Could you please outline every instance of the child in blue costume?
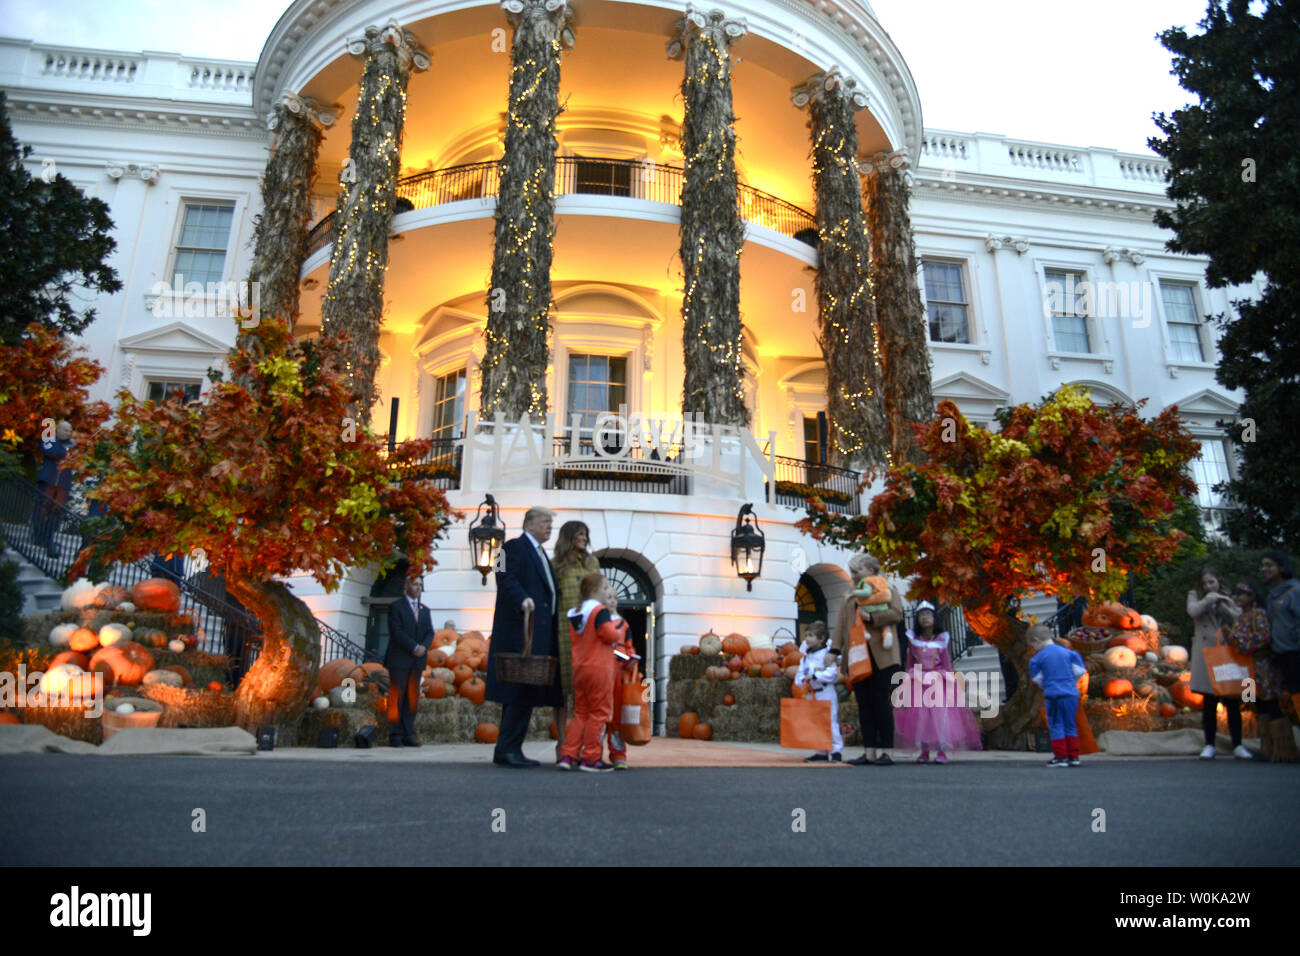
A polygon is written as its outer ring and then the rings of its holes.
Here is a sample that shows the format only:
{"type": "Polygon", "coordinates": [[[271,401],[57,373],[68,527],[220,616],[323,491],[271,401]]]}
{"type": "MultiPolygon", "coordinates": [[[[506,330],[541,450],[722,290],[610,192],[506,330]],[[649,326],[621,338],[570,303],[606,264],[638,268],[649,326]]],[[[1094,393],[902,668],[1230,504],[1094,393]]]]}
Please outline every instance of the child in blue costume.
{"type": "Polygon", "coordinates": [[[1046,765],[1051,767],[1080,766],[1076,718],[1079,701],[1077,678],[1086,672],[1082,657],[1076,652],[1054,643],[1050,631],[1045,627],[1037,625],[1029,629],[1027,637],[1035,652],[1030,661],[1030,677],[1043,691],[1054,758],[1046,765]]]}

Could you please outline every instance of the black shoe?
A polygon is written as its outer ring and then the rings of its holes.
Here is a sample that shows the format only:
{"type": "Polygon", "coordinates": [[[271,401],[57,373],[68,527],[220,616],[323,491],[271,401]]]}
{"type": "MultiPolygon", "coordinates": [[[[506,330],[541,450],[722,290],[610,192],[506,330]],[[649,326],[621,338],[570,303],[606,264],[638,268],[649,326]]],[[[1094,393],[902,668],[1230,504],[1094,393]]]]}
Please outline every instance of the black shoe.
{"type": "Polygon", "coordinates": [[[495,764],[504,766],[522,768],[530,767],[539,765],[537,761],[528,760],[520,754],[508,753],[510,754],[498,755],[494,756],[493,761],[495,764]]]}
{"type": "Polygon", "coordinates": [[[826,762],[828,759],[827,755],[823,753],[815,753],[805,758],[803,762],[811,763],[814,762],[826,762]]]}
{"type": "Polygon", "coordinates": [[[872,765],[873,761],[864,753],[860,757],[847,761],[850,765],[859,766],[867,766],[872,765]]]}
{"type": "Polygon", "coordinates": [[[399,748],[404,745],[401,736],[391,736],[389,743],[390,747],[399,748]]]}
{"type": "Polygon", "coordinates": [[[838,752],[830,754],[830,762],[842,763],[842,754],[838,752]]]}
{"type": "Polygon", "coordinates": [[[894,762],[888,754],[882,754],[874,761],[875,765],[892,765],[894,762]]]}
{"type": "Polygon", "coordinates": [[[413,738],[411,739],[402,741],[402,745],[408,747],[420,747],[423,743],[417,738],[413,738]]]}

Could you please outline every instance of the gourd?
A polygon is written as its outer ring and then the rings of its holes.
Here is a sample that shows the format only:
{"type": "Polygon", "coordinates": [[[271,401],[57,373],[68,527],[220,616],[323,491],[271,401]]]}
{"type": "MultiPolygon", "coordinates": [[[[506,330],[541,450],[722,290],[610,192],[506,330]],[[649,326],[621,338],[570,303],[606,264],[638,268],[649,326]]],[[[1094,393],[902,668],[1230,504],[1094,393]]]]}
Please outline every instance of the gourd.
{"type": "Polygon", "coordinates": [[[697,655],[701,652],[697,645],[690,645],[692,646],[687,646],[682,649],[682,653],[688,655],[697,655]]]}
{"type": "Polygon", "coordinates": [[[224,690],[224,685],[218,681],[210,681],[206,687],[206,690],[210,692],[219,693],[224,690]]]}
{"type": "Polygon", "coordinates": [[[729,655],[738,655],[742,656],[746,654],[750,651],[750,646],[748,640],[743,636],[737,633],[731,633],[721,642],[721,648],[723,653],[729,655]]]}
{"type": "Polygon", "coordinates": [[[1158,688],[1156,684],[1150,681],[1145,681],[1135,685],[1135,693],[1140,696],[1149,698],[1157,696],[1158,688]]]}
{"type": "Polygon", "coordinates": [[[498,725],[494,723],[482,723],[477,725],[475,732],[475,738],[478,742],[485,743],[496,743],[499,733],[498,725]]]}
{"type": "Polygon", "coordinates": [[[117,623],[111,623],[103,625],[99,632],[98,638],[101,646],[110,646],[119,641],[132,639],[132,632],[126,625],[117,623]]]}
{"type": "Polygon", "coordinates": [[[1161,659],[1177,664],[1186,664],[1189,659],[1188,649],[1182,646],[1170,644],[1163,646],[1160,650],[1161,659]]]}
{"type": "Polygon", "coordinates": [[[95,632],[87,628],[77,628],[70,636],[68,645],[71,650],[79,652],[90,651],[100,646],[99,637],[95,632]]]}
{"type": "Polygon", "coordinates": [[[105,584],[99,588],[93,606],[112,609],[125,602],[129,601],[130,596],[128,591],[124,588],[105,584]]]}
{"type": "Polygon", "coordinates": [[[725,663],[728,669],[735,672],[739,672],[744,667],[743,659],[737,655],[732,657],[725,663]]]}
{"type": "Polygon", "coordinates": [[[166,647],[168,640],[167,635],[162,630],[154,629],[144,629],[136,637],[137,642],[145,646],[159,649],[166,647]]]}
{"type": "Polygon", "coordinates": [[[1159,709],[1160,716],[1166,718],[1172,718],[1177,714],[1178,709],[1173,703],[1165,702],[1160,704],[1159,709]]]}
{"type": "Polygon", "coordinates": [[[705,673],[706,678],[710,680],[729,680],[731,672],[726,666],[718,665],[714,665],[706,668],[705,673]]]}
{"type": "Polygon", "coordinates": [[[135,607],[142,611],[151,611],[171,613],[180,610],[180,590],[174,582],[161,578],[151,578],[137,584],[132,588],[130,598],[135,607]]]}
{"type": "Polygon", "coordinates": [[[692,735],[694,739],[703,740],[712,740],[712,731],[710,725],[706,723],[697,723],[692,730],[692,735]]]}
{"type": "Polygon", "coordinates": [[[426,682],[423,695],[430,699],[441,699],[445,698],[447,692],[446,683],[441,679],[435,678],[426,682]]]}
{"type": "Polygon", "coordinates": [[[313,699],[312,704],[313,707],[318,710],[325,710],[329,708],[330,704],[329,698],[325,696],[318,696],[313,699]]]}
{"type": "Polygon", "coordinates": [[[134,642],[123,641],[106,648],[102,648],[90,658],[90,667],[92,671],[104,673],[107,681],[111,684],[125,686],[138,686],[146,674],[155,669],[155,659],[149,651],[134,642]]]}
{"type": "Polygon", "coordinates": [[[717,655],[722,653],[722,639],[711,631],[701,636],[699,644],[699,653],[706,655],[717,655]]]}
{"type": "Polygon", "coordinates": [[[181,665],[167,665],[160,670],[169,671],[175,673],[181,677],[184,686],[190,686],[193,682],[193,678],[185,667],[181,665]]]}
{"type": "Polygon", "coordinates": [[[444,667],[434,667],[431,672],[432,679],[439,679],[449,686],[456,686],[456,675],[450,668],[444,667]]]}
{"type": "Polygon", "coordinates": [[[486,685],[482,679],[477,677],[472,677],[459,685],[458,693],[462,696],[472,701],[475,706],[483,705],[485,699],[486,685]]]}
{"type": "Polygon", "coordinates": [[[735,699],[734,695],[730,694],[725,694],[723,700],[723,704],[726,706],[731,706],[735,704],[735,699]]]}
{"type": "Polygon", "coordinates": [[[1121,678],[1112,678],[1105,683],[1104,688],[1104,695],[1108,698],[1114,698],[1131,695],[1133,692],[1133,686],[1130,680],[1121,678]]]}
{"type": "Polygon", "coordinates": [[[678,735],[680,739],[688,739],[692,738],[694,729],[697,724],[699,719],[697,714],[693,712],[685,712],[680,716],[678,726],[678,735]]]}
{"type": "Polygon", "coordinates": [[[172,671],[157,669],[146,673],[140,682],[141,686],[151,686],[159,684],[175,688],[181,688],[184,682],[181,676],[172,671]]]}
{"type": "Polygon", "coordinates": [[[55,647],[68,647],[71,635],[78,630],[77,626],[73,624],[61,624],[52,628],[49,634],[49,643],[55,647]]]}
{"type": "Polygon", "coordinates": [[[1136,666],[1136,655],[1132,649],[1121,646],[1108,649],[1103,656],[1107,669],[1112,670],[1130,669],[1136,666]]]}
{"type": "Polygon", "coordinates": [[[186,645],[185,641],[179,638],[170,640],[167,644],[167,649],[173,653],[183,653],[186,649],[186,645]]]}
{"type": "Polygon", "coordinates": [[[793,681],[797,675],[798,669],[798,665],[789,665],[784,668],[783,673],[785,677],[793,681]]]}

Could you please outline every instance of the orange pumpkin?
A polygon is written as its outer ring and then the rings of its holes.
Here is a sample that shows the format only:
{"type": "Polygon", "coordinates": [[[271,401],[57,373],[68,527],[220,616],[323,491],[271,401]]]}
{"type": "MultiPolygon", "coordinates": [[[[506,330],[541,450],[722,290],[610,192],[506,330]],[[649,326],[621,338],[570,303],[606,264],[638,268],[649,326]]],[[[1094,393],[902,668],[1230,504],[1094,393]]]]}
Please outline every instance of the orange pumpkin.
{"type": "Polygon", "coordinates": [[[1141,617],[1136,611],[1114,601],[1097,605],[1091,605],[1083,613],[1082,624],[1086,627],[1114,628],[1122,630],[1136,630],[1142,627],[1141,617]]]}
{"type": "Polygon", "coordinates": [[[91,651],[101,645],[97,633],[87,628],[79,628],[70,635],[68,646],[71,650],[77,652],[91,651]]]}
{"type": "Polygon", "coordinates": [[[743,671],[730,671],[730,679],[735,680],[739,680],[743,675],[743,671]]]}
{"type": "Polygon", "coordinates": [[[1168,702],[1160,703],[1159,712],[1161,717],[1168,718],[1174,717],[1178,713],[1178,708],[1172,703],[1168,702]]]}
{"type": "Polygon", "coordinates": [[[124,588],[116,586],[106,585],[100,589],[92,606],[102,608],[114,608],[119,604],[130,600],[130,593],[124,588]]]}
{"type": "Polygon", "coordinates": [[[173,672],[181,676],[184,686],[190,686],[193,682],[192,677],[185,667],[181,665],[169,665],[160,669],[173,672]]]}
{"type": "Polygon", "coordinates": [[[471,655],[468,661],[468,666],[475,671],[479,671],[485,669],[486,660],[485,656],[476,653],[471,655]]]}
{"type": "Polygon", "coordinates": [[[427,658],[427,662],[430,667],[439,667],[446,666],[450,659],[450,655],[442,648],[433,648],[428,653],[427,658]]]}
{"type": "Polygon", "coordinates": [[[461,637],[456,646],[456,651],[463,651],[472,655],[481,655],[485,653],[487,648],[487,642],[482,635],[476,632],[461,637]]]}
{"type": "Polygon", "coordinates": [[[457,650],[452,654],[448,660],[447,666],[451,667],[453,670],[457,667],[463,665],[468,665],[471,656],[468,652],[457,650]]]}
{"type": "Polygon", "coordinates": [[[145,646],[155,648],[164,648],[167,644],[169,639],[164,631],[156,629],[145,629],[140,631],[137,637],[137,642],[145,646]]]}
{"type": "Polygon", "coordinates": [[[723,703],[727,706],[731,706],[735,704],[735,699],[734,695],[726,694],[723,699],[723,703]]]}
{"type": "Polygon", "coordinates": [[[751,664],[745,669],[744,673],[753,678],[757,678],[761,677],[762,667],[756,664],[751,664]]]}
{"type": "Polygon", "coordinates": [[[736,654],[726,661],[726,665],[730,670],[739,672],[744,666],[743,658],[736,654]]]}
{"type": "Polygon", "coordinates": [[[189,633],[195,630],[195,622],[191,615],[187,614],[173,613],[166,616],[164,624],[166,629],[174,633],[189,633]]]}
{"type": "Polygon", "coordinates": [[[320,667],[318,674],[318,683],[321,689],[326,692],[340,686],[342,682],[356,666],[349,658],[337,658],[326,663],[320,667]]]}
{"type": "Polygon", "coordinates": [[[135,585],[131,592],[131,600],[137,611],[178,612],[180,605],[180,593],[176,583],[162,578],[151,578],[135,585]]]}
{"type": "Polygon", "coordinates": [[[499,730],[498,726],[494,723],[482,723],[477,725],[475,732],[475,738],[478,742],[485,743],[494,743],[498,740],[499,730]]]}
{"type": "Polygon", "coordinates": [[[467,663],[461,663],[452,668],[454,676],[454,683],[458,688],[465,682],[474,677],[474,671],[467,663]]]}
{"type": "Polygon", "coordinates": [[[792,642],[787,641],[777,648],[776,652],[779,657],[783,658],[793,652],[797,653],[798,649],[797,645],[792,642]]]}
{"type": "Polygon", "coordinates": [[[706,723],[697,723],[692,730],[692,735],[694,739],[703,740],[711,740],[712,734],[710,725],[706,723]]]}
{"type": "Polygon", "coordinates": [[[221,682],[213,681],[208,683],[206,689],[210,692],[214,692],[218,693],[224,690],[224,686],[221,682]]]}
{"type": "Polygon", "coordinates": [[[782,671],[783,675],[788,679],[792,681],[795,679],[798,671],[798,665],[791,665],[783,667],[782,671]]]}
{"type": "Polygon", "coordinates": [[[1130,680],[1119,678],[1115,678],[1106,682],[1104,686],[1104,693],[1107,698],[1116,698],[1133,694],[1133,686],[1130,680]]]}
{"type": "Polygon", "coordinates": [[[762,666],[777,659],[777,655],[775,651],[770,649],[752,649],[744,655],[743,659],[744,663],[747,668],[754,665],[762,666]]]}
{"type": "Polygon", "coordinates": [[[782,668],[797,667],[804,656],[796,649],[786,654],[781,661],[782,668]]]}
{"type": "Polygon", "coordinates": [[[0,712],[0,725],[17,725],[21,723],[19,719],[15,714],[7,712],[0,712]]]}
{"type": "Polygon", "coordinates": [[[443,628],[435,631],[431,645],[435,647],[450,646],[454,648],[457,643],[459,636],[455,630],[443,628]]]}
{"type": "Polygon", "coordinates": [[[722,653],[725,655],[738,655],[742,656],[750,651],[748,639],[737,633],[732,633],[722,640],[722,653]]]}
{"type": "Polygon", "coordinates": [[[688,739],[692,738],[694,729],[697,724],[699,719],[697,714],[693,712],[684,712],[679,719],[678,728],[678,735],[680,739],[688,739]]]}
{"type": "Polygon", "coordinates": [[[778,676],[781,672],[779,664],[774,661],[769,661],[761,666],[760,676],[764,678],[770,678],[778,676]]]}
{"type": "Polygon", "coordinates": [[[47,669],[51,670],[59,665],[71,663],[84,671],[89,669],[89,660],[85,654],[72,651],[63,651],[56,655],[50,662],[47,669]]]}
{"type": "Polygon", "coordinates": [[[1181,707],[1187,707],[1193,710],[1201,710],[1204,702],[1204,695],[1191,690],[1189,683],[1181,680],[1170,686],[1170,692],[1174,703],[1181,707]]]}
{"type": "Polygon", "coordinates": [[[459,685],[458,689],[458,693],[462,696],[470,700],[477,706],[482,705],[485,699],[486,685],[482,678],[472,677],[459,685]]]}
{"type": "Polygon", "coordinates": [[[683,648],[683,653],[694,656],[699,654],[700,651],[698,646],[694,645],[683,648]]]}
{"type": "Polygon", "coordinates": [[[445,682],[438,678],[434,678],[425,682],[424,689],[424,696],[430,699],[442,699],[447,695],[447,690],[445,682]]]}
{"type": "Polygon", "coordinates": [[[90,659],[90,671],[104,673],[106,682],[114,685],[127,686],[138,686],[148,672],[155,669],[155,659],[147,649],[132,641],[120,641],[108,647],[99,649],[90,659]]]}

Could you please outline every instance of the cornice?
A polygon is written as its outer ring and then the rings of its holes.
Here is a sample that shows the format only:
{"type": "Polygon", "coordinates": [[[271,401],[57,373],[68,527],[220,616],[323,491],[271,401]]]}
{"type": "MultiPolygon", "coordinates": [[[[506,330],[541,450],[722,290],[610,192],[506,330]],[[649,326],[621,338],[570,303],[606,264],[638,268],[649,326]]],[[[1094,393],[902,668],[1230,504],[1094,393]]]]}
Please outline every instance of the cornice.
{"type": "Polygon", "coordinates": [[[123,126],[151,131],[196,132],[211,135],[265,140],[268,136],[265,123],[249,108],[177,108],[155,99],[84,100],[80,102],[68,102],[66,96],[32,91],[17,90],[8,93],[10,116],[59,125],[101,128],[119,128],[123,126]]]}
{"type": "Polygon", "coordinates": [[[941,170],[923,168],[914,170],[914,199],[954,200],[1000,206],[1019,205],[1041,208],[1067,209],[1072,212],[1108,216],[1123,216],[1150,219],[1157,211],[1175,208],[1174,204],[1162,196],[1130,193],[1099,188],[1082,188],[1066,189],[1041,183],[985,177],[964,176],[962,182],[956,183],[946,180],[941,170]]]}

